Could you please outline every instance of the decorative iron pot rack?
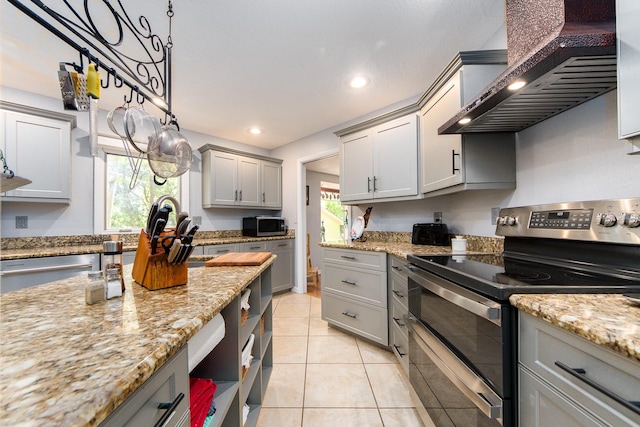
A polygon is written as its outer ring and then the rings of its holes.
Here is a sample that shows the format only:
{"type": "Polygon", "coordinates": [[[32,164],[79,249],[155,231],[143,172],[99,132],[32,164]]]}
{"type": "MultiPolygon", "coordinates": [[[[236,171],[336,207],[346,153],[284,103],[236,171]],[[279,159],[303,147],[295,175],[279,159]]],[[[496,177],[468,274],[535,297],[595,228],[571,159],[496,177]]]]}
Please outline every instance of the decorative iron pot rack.
{"type": "Polygon", "coordinates": [[[76,70],[83,71],[83,56],[107,72],[106,76],[101,83],[102,88],[108,88],[112,79],[115,87],[127,86],[131,91],[128,99],[125,94],[125,102],[131,102],[135,96],[138,103],[143,103],[145,99],[150,101],[165,114],[165,122],[176,121],[171,109],[171,49],[173,44],[171,37],[171,20],[174,14],[171,0],[169,0],[167,14],[169,21],[169,29],[166,43],[151,30],[151,25],[145,16],[140,15],[136,21],[132,20],[120,0],[77,0],[74,8],[73,0],[49,1],[50,6],[39,0],[30,0],[31,7],[18,0],[7,0],[12,4],[80,53],[80,64],[70,63],[76,70]],[[101,25],[106,14],[112,21],[114,33],[107,33],[96,25],[95,17],[99,13],[101,25]],[[125,47],[134,45],[132,49],[124,50],[125,47]],[[138,57],[128,52],[138,52],[138,57]],[[111,34],[116,34],[115,40],[111,34]]]}

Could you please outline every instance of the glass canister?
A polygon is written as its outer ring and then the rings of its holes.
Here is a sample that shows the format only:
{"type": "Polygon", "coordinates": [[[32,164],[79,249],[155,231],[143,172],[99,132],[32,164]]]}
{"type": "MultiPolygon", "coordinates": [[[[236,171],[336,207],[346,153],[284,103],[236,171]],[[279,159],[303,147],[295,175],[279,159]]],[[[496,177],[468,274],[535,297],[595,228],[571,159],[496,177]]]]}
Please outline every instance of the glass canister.
{"type": "Polygon", "coordinates": [[[121,293],[125,291],[125,287],[123,273],[123,241],[105,241],[103,244],[103,257],[102,262],[105,278],[109,269],[116,268],[118,269],[121,283],[121,293]]]}
{"type": "Polygon", "coordinates": [[[122,296],[121,279],[120,269],[116,268],[109,268],[106,273],[104,278],[104,282],[106,290],[106,299],[110,299],[122,296]]]}
{"type": "Polygon", "coordinates": [[[87,304],[94,304],[101,301],[104,301],[106,297],[105,288],[105,284],[103,275],[103,271],[92,271],[88,273],[88,280],[85,287],[85,299],[87,304]]]}

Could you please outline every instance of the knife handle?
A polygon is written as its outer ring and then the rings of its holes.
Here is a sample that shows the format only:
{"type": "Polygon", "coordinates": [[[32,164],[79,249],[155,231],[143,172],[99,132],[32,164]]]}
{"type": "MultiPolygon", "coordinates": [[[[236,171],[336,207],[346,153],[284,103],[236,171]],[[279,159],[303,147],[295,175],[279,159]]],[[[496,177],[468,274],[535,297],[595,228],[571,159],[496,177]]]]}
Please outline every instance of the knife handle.
{"type": "Polygon", "coordinates": [[[151,240],[151,253],[152,255],[156,254],[157,248],[157,244],[160,236],[155,234],[151,240]]]}
{"type": "Polygon", "coordinates": [[[176,259],[177,256],[180,251],[181,244],[179,240],[175,239],[169,253],[167,260],[169,263],[173,263],[176,259]]]}

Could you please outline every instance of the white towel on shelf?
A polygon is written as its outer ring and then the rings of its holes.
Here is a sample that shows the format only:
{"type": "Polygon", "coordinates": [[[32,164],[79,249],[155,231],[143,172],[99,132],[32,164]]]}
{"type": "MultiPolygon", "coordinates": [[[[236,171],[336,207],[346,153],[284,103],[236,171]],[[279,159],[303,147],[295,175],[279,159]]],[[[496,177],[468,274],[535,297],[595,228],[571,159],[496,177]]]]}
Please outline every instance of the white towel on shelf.
{"type": "Polygon", "coordinates": [[[219,313],[202,327],[187,343],[188,351],[188,368],[190,372],[208,355],[225,336],[225,321],[221,314],[219,313]]]}
{"type": "Polygon", "coordinates": [[[251,289],[246,289],[246,291],[242,294],[241,299],[241,308],[245,310],[249,310],[250,308],[249,302],[249,298],[251,291],[251,289]]]}
{"type": "Polygon", "coordinates": [[[243,407],[243,425],[245,425],[250,411],[250,409],[249,405],[245,403],[243,407]]]}
{"type": "Polygon", "coordinates": [[[251,334],[249,339],[243,348],[242,353],[242,364],[246,369],[250,368],[252,359],[253,359],[252,353],[252,349],[255,338],[255,334],[251,334]]]}

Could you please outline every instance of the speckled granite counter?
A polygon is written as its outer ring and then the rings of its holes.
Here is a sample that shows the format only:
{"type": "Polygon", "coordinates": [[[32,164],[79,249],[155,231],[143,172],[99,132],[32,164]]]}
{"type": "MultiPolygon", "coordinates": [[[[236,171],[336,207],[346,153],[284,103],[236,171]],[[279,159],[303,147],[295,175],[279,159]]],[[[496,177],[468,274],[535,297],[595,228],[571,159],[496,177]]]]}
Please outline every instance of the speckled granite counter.
{"type": "MultiPolygon", "coordinates": [[[[441,254],[451,254],[451,246],[411,245],[411,233],[393,233],[373,232],[364,242],[360,241],[355,241],[350,244],[340,243],[320,243],[320,246],[347,249],[352,249],[369,251],[384,252],[391,254],[406,260],[408,254],[430,255],[441,254]]],[[[503,246],[503,240],[498,238],[475,236],[460,236],[467,239],[467,254],[492,253],[498,253],[502,252],[503,246]]],[[[366,232],[368,236],[370,232],[366,232]]]]}
{"type": "MultiPolygon", "coordinates": [[[[11,238],[2,239],[2,245],[0,253],[0,260],[7,260],[72,255],[102,253],[102,241],[110,240],[112,236],[104,235],[92,235],[90,236],[55,236],[45,237],[11,238]]],[[[295,238],[295,234],[292,230],[285,236],[255,238],[242,236],[241,231],[235,230],[228,231],[208,231],[198,232],[192,244],[198,246],[276,240],[291,239],[295,238]]],[[[124,241],[124,251],[136,251],[139,234],[120,234],[117,238],[124,241]]]]}
{"type": "Polygon", "coordinates": [[[531,294],[529,295],[511,295],[510,300],[511,304],[521,310],[583,337],[592,342],[631,358],[640,361],[640,306],[631,302],[621,295],[608,294],[604,295],[547,295],[531,294]]]}
{"type": "Polygon", "coordinates": [[[127,289],[123,297],[91,305],[85,305],[84,294],[85,277],[75,278],[4,294],[0,301],[0,373],[0,396],[0,425],[33,425],[96,426],[156,371],[197,332],[273,262],[274,257],[258,267],[190,268],[188,285],[154,291],[150,291],[132,282],[127,268],[127,289]]]}

